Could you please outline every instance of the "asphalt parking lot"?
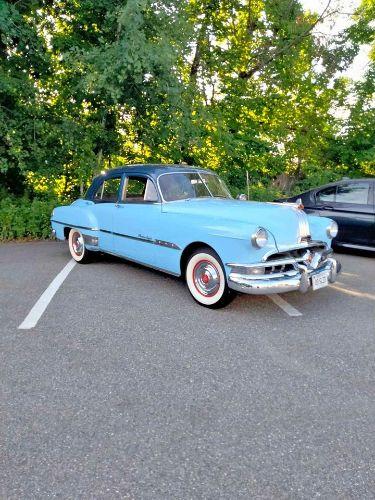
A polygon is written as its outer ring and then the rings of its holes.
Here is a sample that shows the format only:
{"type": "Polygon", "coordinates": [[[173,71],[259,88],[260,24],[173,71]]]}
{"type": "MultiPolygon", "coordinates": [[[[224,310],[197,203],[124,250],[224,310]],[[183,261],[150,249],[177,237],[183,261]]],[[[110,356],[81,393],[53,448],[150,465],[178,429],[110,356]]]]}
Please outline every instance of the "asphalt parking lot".
{"type": "Polygon", "coordinates": [[[67,245],[56,242],[0,244],[0,336],[1,350],[0,497],[5,498],[142,498],[153,499],[208,498],[375,498],[375,258],[342,254],[343,271],[336,285],[303,295],[294,292],[283,296],[292,309],[282,307],[267,297],[240,296],[228,308],[213,312],[193,302],[181,280],[110,257],[101,257],[91,264],[74,266],[33,329],[18,329],[49,284],[69,261],[67,245]],[[293,308],[300,315],[289,315],[293,308]]]}

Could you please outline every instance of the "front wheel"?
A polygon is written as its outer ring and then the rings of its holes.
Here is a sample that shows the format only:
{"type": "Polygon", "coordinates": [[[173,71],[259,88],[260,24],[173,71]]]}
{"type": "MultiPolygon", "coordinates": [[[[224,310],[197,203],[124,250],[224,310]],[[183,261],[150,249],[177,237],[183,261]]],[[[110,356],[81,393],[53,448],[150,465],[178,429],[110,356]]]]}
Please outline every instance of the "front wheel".
{"type": "Polygon", "coordinates": [[[83,263],[88,263],[91,259],[91,252],[86,248],[83,235],[78,229],[71,229],[69,233],[69,239],[68,237],[69,245],[69,249],[72,257],[76,262],[83,263]]]}
{"type": "Polygon", "coordinates": [[[211,308],[216,309],[224,307],[233,299],[235,294],[227,285],[224,268],[219,256],[212,250],[208,248],[202,248],[193,253],[189,258],[186,269],[186,279],[187,285],[192,296],[200,305],[211,308]]]}

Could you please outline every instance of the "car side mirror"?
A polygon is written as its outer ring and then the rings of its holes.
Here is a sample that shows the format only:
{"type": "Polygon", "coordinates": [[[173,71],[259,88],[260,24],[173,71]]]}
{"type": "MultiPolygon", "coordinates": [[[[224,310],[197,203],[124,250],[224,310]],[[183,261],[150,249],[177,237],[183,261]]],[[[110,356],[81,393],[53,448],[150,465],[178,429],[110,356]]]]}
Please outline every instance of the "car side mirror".
{"type": "Polygon", "coordinates": [[[247,201],[248,199],[247,195],[242,193],[243,194],[238,194],[236,198],[238,200],[243,201],[247,201]]]}

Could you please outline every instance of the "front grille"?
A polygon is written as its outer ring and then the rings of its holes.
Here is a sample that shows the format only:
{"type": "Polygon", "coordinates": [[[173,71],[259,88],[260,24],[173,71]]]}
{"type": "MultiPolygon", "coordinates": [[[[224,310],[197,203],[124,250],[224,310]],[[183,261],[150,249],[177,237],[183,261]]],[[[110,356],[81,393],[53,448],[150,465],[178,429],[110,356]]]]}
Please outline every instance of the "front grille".
{"type": "Polygon", "coordinates": [[[308,249],[312,253],[325,251],[326,247],[323,243],[316,243],[300,248],[290,249],[287,251],[272,254],[267,257],[266,262],[271,264],[272,260],[289,259],[302,260],[308,249]]]}
{"type": "Polygon", "coordinates": [[[269,274],[280,273],[294,270],[295,269],[294,265],[290,263],[290,264],[277,265],[271,266],[265,268],[265,274],[269,274]]]}
{"type": "Polygon", "coordinates": [[[332,251],[324,242],[312,242],[306,244],[302,247],[295,248],[291,248],[285,251],[271,254],[267,256],[263,262],[243,265],[237,264],[228,264],[236,273],[244,275],[250,275],[255,279],[259,279],[266,274],[271,274],[276,276],[283,273],[290,273],[291,276],[298,271],[297,264],[301,264],[309,266],[317,252],[319,254],[318,267],[320,267],[326,260],[328,256],[332,251]]]}
{"type": "Polygon", "coordinates": [[[290,271],[295,269],[295,263],[303,263],[307,259],[309,255],[313,257],[316,252],[322,253],[321,263],[327,258],[327,248],[325,244],[321,243],[313,243],[301,248],[296,248],[286,251],[272,254],[265,260],[266,273],[283,272],[290,271]],[[292,260],[292,262],[288,262],[288,260],[292,260]],[[281,262],[285,260],[285,264],[281,262]]]}

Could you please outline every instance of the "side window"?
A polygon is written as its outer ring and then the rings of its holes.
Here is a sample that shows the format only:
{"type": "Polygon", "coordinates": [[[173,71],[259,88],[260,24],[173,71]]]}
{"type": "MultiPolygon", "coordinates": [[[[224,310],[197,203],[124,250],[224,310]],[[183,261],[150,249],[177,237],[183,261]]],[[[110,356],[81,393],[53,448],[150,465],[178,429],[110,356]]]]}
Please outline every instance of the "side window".
{"type": "Polygon", "coordinates": [[[336,198],[336,202],[340,203],[357,204],[368,204],[369,183],[365,182],[357,182],[355,183],[351,183],[339,185],[338,188],[336,198]]]}
{"type": "Polygon", "coordinates": [[[129,176],[125,184],[124,191],[122,199],[125,203],[135,203],[156,202],[158,201],[158,197],[156,189],[154,183],[149,179],[145,177],[137,176],[129,176]]]}
{"type": "Polygon", "coordinates": [[[94,201],[103,202],[111,202],[115,203],[118,199],[118,194],[121,181],[121,177],[117,177],[113,178],[105,179],[99,187],[94,197],[94,201]]]}
{"type": "Polygon", "coordinates": [[[330,203],[335,202],[336,190],[337,186],[331,186],[329,187],[324,189],[316,193],[316,201],[319,205],[319,203],[323,204],[328,202],[330,203]]]}

